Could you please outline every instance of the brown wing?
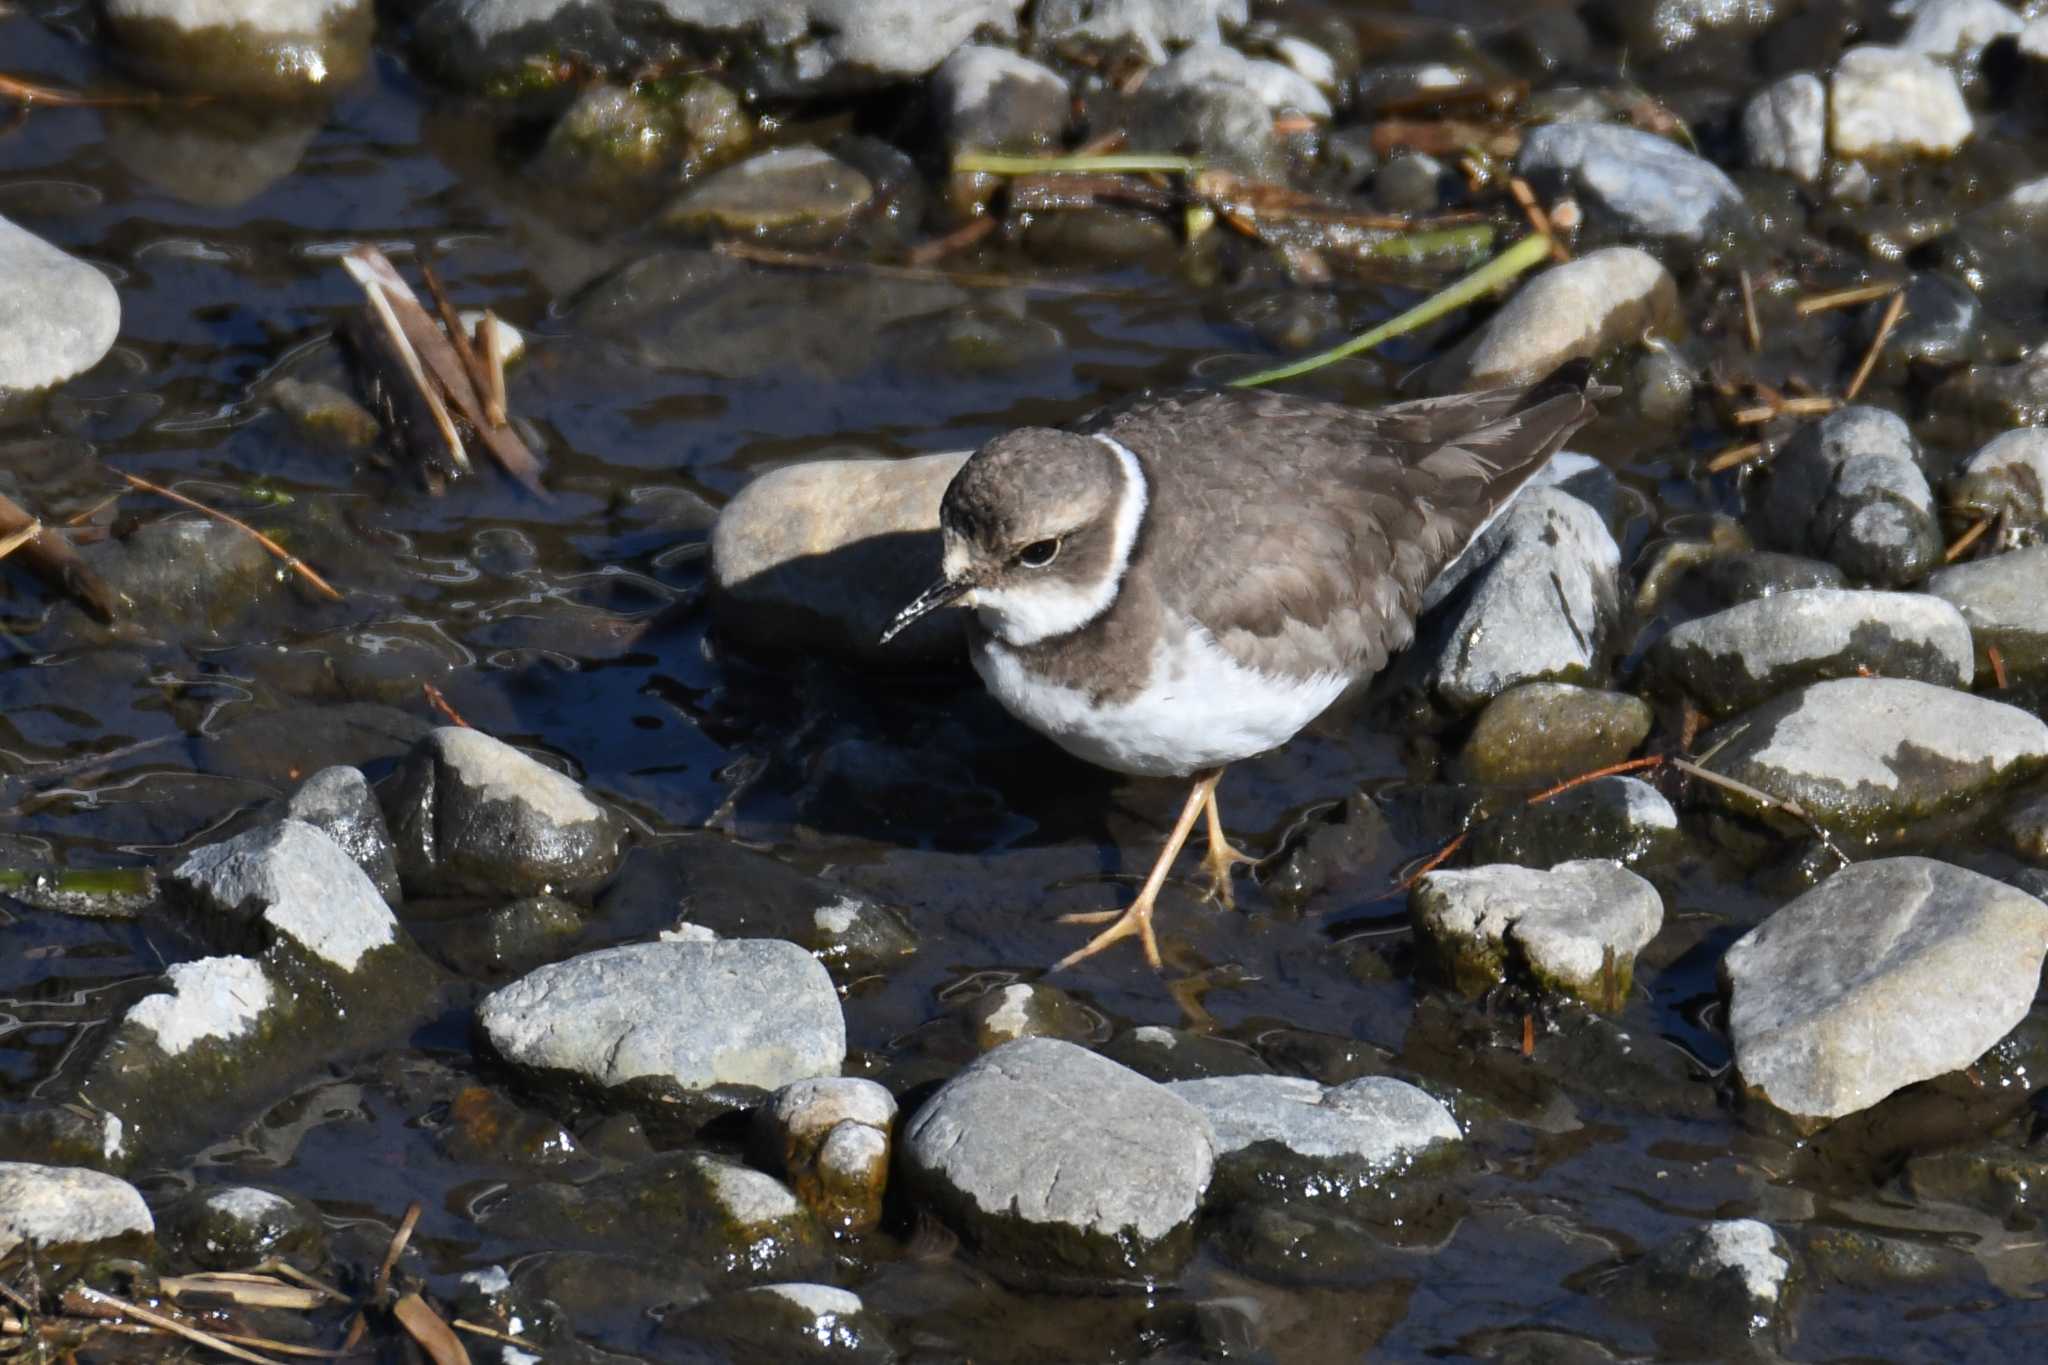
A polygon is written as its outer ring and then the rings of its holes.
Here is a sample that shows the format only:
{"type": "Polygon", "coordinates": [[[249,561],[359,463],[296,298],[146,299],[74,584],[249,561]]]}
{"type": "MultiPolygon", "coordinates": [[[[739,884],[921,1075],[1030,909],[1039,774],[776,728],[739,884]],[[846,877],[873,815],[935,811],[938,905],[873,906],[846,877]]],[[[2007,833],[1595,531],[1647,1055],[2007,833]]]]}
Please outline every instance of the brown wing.
{"type": "Polygon", "coordinates": [[[1166,601],[1193,615],[1239,663],[1281,676],[1331,672],[1359,678],[1375,672],[1410,639],[1420,594],[1496,510],[1595,412],[1582,379],[1421,400],[1369,411],[1285,395],[1238,390],[1145,400],[1108,417],[1098,428],[1133,449],[1146,464],[1152,487],[1146,533],[1139,546],[1166,601]],[[1205,526],[1204,537],[1176,536],[1174,526],[1205,526]]]}

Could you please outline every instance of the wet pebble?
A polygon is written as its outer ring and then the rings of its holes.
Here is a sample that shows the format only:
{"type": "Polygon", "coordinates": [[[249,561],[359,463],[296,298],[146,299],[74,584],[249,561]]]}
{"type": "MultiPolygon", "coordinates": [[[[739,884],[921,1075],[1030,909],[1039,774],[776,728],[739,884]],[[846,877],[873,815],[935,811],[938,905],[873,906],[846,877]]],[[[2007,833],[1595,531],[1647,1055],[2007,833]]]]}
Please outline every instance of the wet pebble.
{"type": "Polygon", "coordinates": [[[302,1196],[244,1185],[202,1187],[179,1201],[165,1217],[165,1232],[186,1259],[206,1270],[243,1270],[274,1257],[289,1259],[302,1266],[316,1266],[324,1254],[326,1236],[318,1208],[302,1196]]]}
{"type": "Polygon", "coordinates": [[[1158,93],[1169,93],[1209,86],[1222,86],[1251,91],[1273,115],[1296,114],[1326,121],[1332,114],[1330,102],[1312,81],[1280,62],[1251,58],[1231,47],[1218,43],[1191,46],[1146,75],[1145,88],[1158,93]]]}
{"type": "Polygon", "coordinates": [[[1592,359],[1672,327],[1677,317],[1677,289],[1670,272],[1654,257],[1636,248],[1618,246],[1595,251],[1540,274],[1524,286],[1473,335],[1430,368],[1429,391],[1450,391],[1535,382],[1575,357],[1592,359]]]}
{"type": "Polygon", "coordinates": [[[1997,430],[2048,423],[2048,346],[2038,347],[2021,360],[2005,365],[1972,364],[1939,383],[1929,398],[1930,408],[1984,429],[1997,430]]]}
{"type": "Polygon", "coordinates": [[[1606,1288],[1610,1296],[1669,1326],[1667,1346],[1688,1358],[1748,1356],[1758,1343],[1770,1345],[1787,1326],[1794,1265],[1791,1249],[1773,1227],[1754,1218],[1704,1222],[1653,1248],[1606,1288]]]}
{"type": "Polygon", "coordinates": [[[1402,214],[1429,214],[1438,210],[1442,202],[1442,187],[1446,169],[1440,160],[1425,153],[1409,152],[1393,156],[1372,178],[1373,205],[1384,212],[1402,214]]]}
{"type": "Polygon", "coordinates": [[[82,547],[81,554],[115,593],[125,618],[157,638],[191,635],[202,640],[222,637],[263,598],[278,593],[281,587],[278,563],[256,541],[237,529],[206,517],[176,515],[143,524],[130,534],[82,547]]]}
{"type": "Polygon", "coordinates": [[[1827,91],[1821,80],[1810,72],[1800,72],[1780,79],[1753,96],[1745,107],[1741,124],[1748,163],[1754,167],[1782,172],[1808,184],[1819,180],[1827,152],[1827,91]]]}
{"type": "Polygon", "coordinates": [[[1958,510],[1975,517],[2002,516],[2001,533],[2007,543],[2040,535],[2048,526],[2048,431],[2033,427],[2023,427],[1996,436],[1965,460],[1948,489],[1948,503],[1958,510]]]}
{"type": "Polygon", "coordinates": [[[1248,0],[1041,0],[1033,9],[1032,30],[1036,46],[1049,51],[1133,46],[1154,66],[1166,60],[1169,49],[1221,41],[1223,28],[1239,29],[1248,21],[1248,0]]]}
{"type": "Polygon", "coordinates": [[[384,815],[360,769],[337,764],[314,773],[303,782],[284,807],[287,818],[303,821],[324,833],[355,861],[389,905],[397,905],[402,897],[394,847],[384,815]]]}
{"type": "Polygon", "coordinates": [[[1751,1094],[1811,1127],[1867,1108],[1903,1087],[1969,1066],[2021,1022],[2033,1000],[2048,947],[2048,904],[1987,876],[1926,858],[1900,857],[1855,864],[1785,906],[1730,948],[1721,967],[1730,997],[1728,1024],[1740,1080],[1751,1094]]]}
{"type": "Polygon", "coordinates": [[[939,576],[938,512],[943,492],[969,453],[949,452],[900,460],[821,460],[776,470],[751,481],[725,506],[711,534],[712,584],[722,626],[744,640],[781,648],[822,648],[864,660],[922,662],[945,658],[964,659],[963,611],[954,607],[935,611],[883,647],[879,638],[895,614],[939,576]]]}
{"type": "Polygon", "coordinates": [[[476,1014],[484,1036],[500,1057],[542,1079],[567,1078],[701,1111],[730,1108],[790,1082],[837,1073],[846,1055],[845,1025],[836,991],[822,965],[801,947],[779,940],[640,943],[602,950],[543,967],[485,997],[476,1014]]]}
{"type": "Polygon", "coordinates": [[[726,1350],[728,1359],[793,1362],[847,1362],[851,1365],[885,1365],[900,1358],[882,1317],[868,1310],[860,1297],[850,1291],[816,1283],[785,1283],[759,1286],[721,1296],[663,1318],[662,1333],[693,1343],[712,1342],[726,1350]]]}
{"type": "Polygon", "coordinates": [[[1901,49],[1953,64],[1964,69],[1975,66],[1990,43],[2003,36],[2019,34],[2025,23],[2014,10],[1996,0],[1922,0],[1912,9],[1912,21],[1897,43],[1901,49]]]}
{"type": "MultiPolygon", "coordinates": [[[[1829,828],[1874,828],[1912,821],[2000,787],[2048,763],[2048,725],[2015,707],[1916,680],[1855,677],[1816,683],[1734,717],[1700,737],[1699,751],[1716,753],[1711,768],[1783,801],[1793,801],[1829,828]]],[[[1741,809],[1754,810],[1751,798],[1713,786],[1708,793],[1741,809]]]]}
{"type": "Polygon", "coordinates": [[[401,879],[409,895],[544,894],[589,885],[606,878],[619,863],[624,832],[617,818],[589,798],[578,783],[499,740],[469,727],[447,726],[430,731],[407,755],[388,806],[401,879]]]}
{"type": "Polygon", "coordinates": [[[1462,1132],[1446,1106],[1423,1090],[1389,1076],[1366,1076],[1331,1088],[1305,1078],[1274,1075],[1241,1075],[1173,1082],[1166,1089],[1195,1106],[1209,1122],[1215,1136],[1216,1170],[1212,1197],[1225,1201],[1346,1200],[1394,1180],[1444,1144],[1461,1142],[1462,1132]]]}
{"type": "Polygon", "coordinates": [[[1023,1037],[1050,1037],[1082,1042],[1095,1035],[1100,1019],[1064,990],[1038,982],[1016,982],[994,988],[977,998],[966,1010],[965,1019],[978,1048],[986,1051],[1023,1037]]]}
{"type": "Polygon", "coordinates": [[[1928,578],[1927,592],[1953,605],[1968,624],[1985,675],[2001,672],[2009,680],[2032,680],[2048,669],[2048,546],[2036,545],[1939,570],[1928,578]],[[1998,652],[1999,669],[1992,669],[1988,656],[1993,648],[1998,652]]]}
{"type": "Polygon", "coordinates": [[[0,1258],[10,1258],[23,1247],[47,1261],[146,1249],[155,1232],[155,1224],[139,1190],[122,1179],[93,1170],[0,1160],[0,1258]]]}
{"type": "Polygon", "coordinates": [[[658,84],[647,89],[601,84],[583,89],[551,129],[540,153],[540,163],[549,173],[642,174],[678,162],[689,175],[740,153],[752,140],[754,128],[734,90],[705,76],[689,76],[670,89],[658,84]]]}
{"type": "Polygon", "coordinates": [[[1552,682],[1530,682],[1511,688],[1486,705],[1458,758],[1462,776],[1477,783],[1536,786],[1616,763],[1630,756],[1649,734],[1653,716],[1647,703],[1632,695],[1552,682]]]}
{"type": "Polygon", "coordinates": [[[2011,1225],[2016,1219],[2037,1222],[2048,1215],[2048,1152],[2003,1141],[1994,1140],[1959,1149],[1917,1154],[1906,1161],[1901,1182],[1908,1196],[1917,1201],[1930,1200],[1978,1209],[2011,1225]]]}
{"type": "Polygon", "coordinates": [[[1830,80],[1830,143],[1835,156],[1883,162],[1918,156],[1946,156],[1958,150],[1970,137],[1974,126],[1954,72],[1923,54],[1877,45],[1863,45],[1844,52],[1830,80]]]}
{"type": "Polygon", "coordinates": [[[1274,1069],[1254,1051],[1240,1043],[1210,1034],[1158,1025],[1140,1025],[1117,1034],[1100,1048],[1103,1055],[1149,1078],[1162,1082],[1199,1079],[1215,1076],[1271,1073],[1274,1069]]]}
{"type": "Polygon", "coordinates": [[[1861,405],[1843,408],[1801,429],[1769,467],[1767,476],[1757,484],[1753,502],[1766,538],[1784,550],[1810,550],[1830,560],[1852,577],[1891,587],[1918,582],[1938,561],[1943,546],[1932,493],[1919,464],[1919,448],[1903,420],[1889,411],[1861,405]]]}
{"type": "Polygon", "coordinates": [[[915,1113],[905,1131],[904,1175],[913,1198],[946,1219],[1003,1278],[1036,1285],[1128,1283],[1170,1278],[1193,1250],[1193,1223],[1213,1173],[1214,1147],[1210,1125],[1193,1105],[1156,1083],[1072,1043],[1034,1037],[996,1048],[953,1077],[915,1113]]]}
{"type": "Polygon", "coordinates": [[[874,199],[874,185],[864,173],[820,148],[808,144],[775,148],[707,176],[686,190],[661,213],[664,225],[689,232],[711,232],[799,240],[841,228],[874,199]]]}
{"type": "Polygon", "coordinates": [[[1686,574],[1686,587],[1696,588],[1716,607],[1726,607],[1780,593],[1812,589],[1838,589],[1847,587],[1847,577],[1840,568],[1826,561],[1770,551],[1752,551],[1713,557],[1686,574]]]}
{"type": "Polygon", "coordinates": [[[121,305],[113,284],[100,271],[0,217],[0,312],[9,322],[0,332],[0,392],[43,390],[93,368],[110,349],[120,329],[121,305]]]}
{"type": "Polygon", "coordinates": [[[1547,870],[1501,865],[1427,873],[1412,891],[1409,900],[1419,933],[1448,977],[1470,996],[1482,994],[1513,974],[1531,979],[1539,987],[1613,1010],[1627,999],[1636,954],[1654,938],[1663,921],[1663,900],[1654,886],[1618,863],[1602,859],[1563,862],[1547,870]]]}
{"type": "Polygon", "coordinates": [[[1540,188],[1569,188],[1588,212],[1590,225],[1612,236],[1698,243],[1747,216],[1740,190],[1718,167],[1672,142],[1644,131],[1609,124],[1559,123],[1536,128],[1528,135],[1516,163],[1518,172],[1540,188]]]}
{"type": "Polygon", "coordinates": [[[826,1077],[796,1082],[780,1089],[756,1113],[755,1126],[759,1141],[802,1200],[825,1227],[849,1234],[867,1233],[879,1224],[889,1175],[897,1101],[886,1088],[873,1081],[855,1078],[826,1077]]]}
{"type": "Polygon", "coordinates": [[[1015,153],[1040,149],[1059,141],[1071,118],[1071,96],[1065,79],[1052,69],[1008,49],[972,43],[957,49],[932,75],[933,112],[942,141],[952,153],[973,149],[1015,153]]]}
{"type": "Polygon", "coordinates": [[[1687,692],[1715,714],[1725,714],[1761,704],[1776,695],[1807,683],[1861,675],[1903,678],[1967,689],[1975,673],[1970,630],[1963,615],[1937,598],[1922,594],[1820,588],[1782,592],[1744,602],[1675,627],[1655,646],[1649,662],[1662,678],[1687,692]]]}
{"type": "Polygon", "coordinates": [[[376,416],[355,397],[332,383],[286,376],[268,388],[268,397],[301,431],[346,450],[369,450],[381,439],[382,427],[376,416]]]}
{"type": "Polygon", "coordinates": [[[1998,828],[2008,846],[2020,856],[2036,863],[2048,863],[2048,794],[2038,793],[2021,799],[2000,817],[1998,828]]]}
{"type": "Polygon", "coordinates": [[[1517,684],[1538,680],[1583,681],[1605,668],[1605,641],[1619,614],[1619,550],[1601,516],[1584,501],[1553,487],[1527,489],[1424,599],[1429,606],[1449,597],[1436,622],[1422,629],[1418,649],[1426,690],[1453,713],[1471,712],[1517,684]],[[1476,566],[1463,579],[1453,578],[1466,565],[1476,566]]]}
{"type": "Polygon", "coordinates": [[[1547,867],[1570,859],[1607,859],[1630,864],[1659,858],[1674,845],[1680,826],[1673,805],[1656,788],[1633,776],[1613,776],[1579,784],[1542,802],[1516,802],[1470,829],[1463,853],[1474,864],[1511,863],[1529,867],[1547,867]]]}
{"type": "Polygon", "coordinates": [[[870,897],[804,873],[776,859],[712,835],[691,833],[634,852],[598,901],[597,919],[610,936],[632,938],[685,920],[724,938],[782,938],[806,947],[840,978],[888,971],[917,950],[917,936],[903,915],[870,897]]]}
{"type": "Polygon", "coordinates": [[[373,6],[360,0],[107,0],[103,8],[107,29],[123,59],[157,84],[221,95],[300,98],[352,84],[369,69],[373,6]]]}
{"type": "Polygon", "coordinates": [[[254,940],[293,945],[305,959],[338,973],[356,973],[374,953],[398,947],[399,932],[392,912],[377,888],[341,845],[309,823],[289,818],[194,851],[173,866],[164,879],[167,888],[191,902],[200,913],[202,934],[216,943],[233,944],[254,940]]]}
{"type": "Polygon", "coordinates": [[[565,956],[585,928],[584,912],[574,904],[553,896],[523,897],[479,914],[462,917],[434,932],[417,920],[413,926],[439,956],[462,974],[488,981],[503,981],[565,956]]]}
{"type": "Polygon", "coordinates": [[[1154,85],[1150,80],[1126,97],[1099,100],[1090,107],[1091,122],[1122,121],[1132,144],[1192,155],[1207,163],[1255,180],[1286,183],[1289,168],[1282,139],[1273,131],[1274,117],[1262,92],[1250,85],[1216,80],[1154,85]]]}

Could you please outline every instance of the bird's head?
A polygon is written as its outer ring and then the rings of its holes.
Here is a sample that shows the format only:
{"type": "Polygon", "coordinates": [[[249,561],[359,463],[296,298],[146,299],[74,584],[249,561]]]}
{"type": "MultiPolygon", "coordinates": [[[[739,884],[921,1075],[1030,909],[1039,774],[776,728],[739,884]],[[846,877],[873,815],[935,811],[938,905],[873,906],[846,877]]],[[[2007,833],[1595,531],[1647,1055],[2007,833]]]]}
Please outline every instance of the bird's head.
{"type": "Polygon", "coordinates": [[[1148,490],[1136,457],[1113,440],[1042,428],[1025,428],[997,438],[972,455],[952,480],[941,502],[942,577],[896,615],[883,637],[884,642],[930,611],[956,601],[975,610],[990,634],[1018,647],[1077,630],[1106,610],[1115,596],[1142,520],[1148,490]]]}

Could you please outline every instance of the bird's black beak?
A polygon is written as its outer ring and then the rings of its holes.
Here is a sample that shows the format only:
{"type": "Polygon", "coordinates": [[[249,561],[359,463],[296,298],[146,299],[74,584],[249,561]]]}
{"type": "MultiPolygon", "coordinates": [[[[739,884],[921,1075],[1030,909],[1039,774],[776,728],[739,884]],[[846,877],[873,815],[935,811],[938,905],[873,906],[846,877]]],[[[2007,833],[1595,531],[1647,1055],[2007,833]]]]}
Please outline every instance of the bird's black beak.
{"type": "Polygon", "coordinates": [[[941,579],[930,586],[896,615],[881,636],[879,643],[885,645],[897,635],[921,617],[954,601],[975,586],[971,579],[964,577],[955,579],[941,579]]]}

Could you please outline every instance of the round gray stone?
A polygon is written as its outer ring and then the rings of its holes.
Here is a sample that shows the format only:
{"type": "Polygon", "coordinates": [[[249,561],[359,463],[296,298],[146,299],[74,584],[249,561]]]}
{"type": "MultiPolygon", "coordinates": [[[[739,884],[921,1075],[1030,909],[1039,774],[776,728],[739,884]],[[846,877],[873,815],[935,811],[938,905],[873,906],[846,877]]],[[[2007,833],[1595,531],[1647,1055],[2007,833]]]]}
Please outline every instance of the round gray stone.
{"type": "Polygon", "coordinates": [[[1502,864],[1427,873],[1414,888],[1409,899],[1420,935],[1451,977],[1467,994],[1482,994],[1515,971],[1531,977],[1539,985],[1612,1010],[1626,1001],[1636,954],[1655,937],[1664,920],[1662,898],[1652,884],[1614,861],[1588,859],[1565,862],[1546,870],[1502,864]]]}
{"type": "Polygon", "coordinates": [[[2034,679],[2048,672],[2048,545],[2037,545],[1938,570],[1927,579],[1927,592],[1957,609],[1973,636],[1977,656],[1989,673],[1989,650],[1998,649],[2002,670],[2008,679],[2034,679]]]}
{"type": "Polygon", "coordinates": [[[122,1179],[89,1169],[0,1161],[0,1259],[25,1246],[38,1250],[89,1250],[97,1245],[154,1234],[154,1222],[139,1191],[122,1179]]]}
{"type": "Polygon", "coordinates": [[[1613,124],[1555,123],[1532,130],[1526,138],[1517,161],[1517,172],[1533,181],[1565,184],[1577,195],[1588,212],[1620,235],[1697,242],[1748,212],[1738,187],[1719,168],[1672,142],[1649,133],[1613,124]]]}
{"type": "Polygon", "coordinates": [[[1031,1037],[992,1050],[946,1083],[913,1116],[904,1134],[904,1172],[914,1197],[943,1215],[1006,1279],[1035,1284],[1151,1281],[1173,1275],[1192,1249],[1192,1226],[1213,1171],[1214,1147],[1210,1126],[1197,1108],[1158,1084],[1073,1043],[1031,1037]]]}
{"type": "Polygon", "coordinates": [[[565,1073],[606,1088],[641,1082],[664,1091],[685,1092],[732,1085],[770,1089],[811,1077],[836,1074],[845,1057],[845,1025],[838,997],[824,966],[799,946],[779,940],[730,940],[713,942],[655,942],[610,948],[545,966],[484,998],[477,1020],[493,1048],[510,1063],[545,1073],[565,1073]]]}
{"type": "Polygon", "coordinates": [[[1261,1184],[1285,1184],[1302,1193],[1332,1194],[1389,1180],[1439,1144],[1461,1141],[1462,1132],[1446,1106],[1423,1090],[1389,1076],[1366,1076],[1331,1088],[1305,1078],[1274,1075],[1237,1075],[1173,1082],[1166,1087],[1201,1111],[1213,1128],[1219,1166],[1246,1163],[1261,1184]]]}
{"type": "Polygon", "coordinates": [[[1958,150],[1972,136],[1973,122],[1954,71],[1923,54],[1873,44],[1858,46],[1842,54],[1830,81],[1830,140],[1835,156],[1887,162],[1919,156],[1946,156],[1958,150]]]}
{"type": "Polygon", "coordinates": [[[1865,1109],[1905,1086],[1967,1067],[2020,1023],[2034,1000],[2048,946],[2048,905],[2001,881],[1922,857],[1899,857],[1851,865],[1778,911],[1730,947],[1721,969],[1730,994],[1729,1027],[1738,1072],[1747,1089],[1785,1113],[1816,1125],[1865,1109]]]}
{"type": "Polygon", "coordinates": [[[120,299],[112,283],[99,271],[0,216],[0,317],[7,321],[0,329],[0,391],[34,391],[57,385],[95,366],[106,354],[120,331],[120,299]]]}
{"type": "Polygon", "coordinates": [[[1471,337],[1431,367],[1429,390],[1462,390],[1535,382],[1572,358],[1592,359],[1670,328],[1677,316],[1676,282],[1660,261],[1636,247],[1616,246],[1587,253],[1531,279],[1471,337]]]}

